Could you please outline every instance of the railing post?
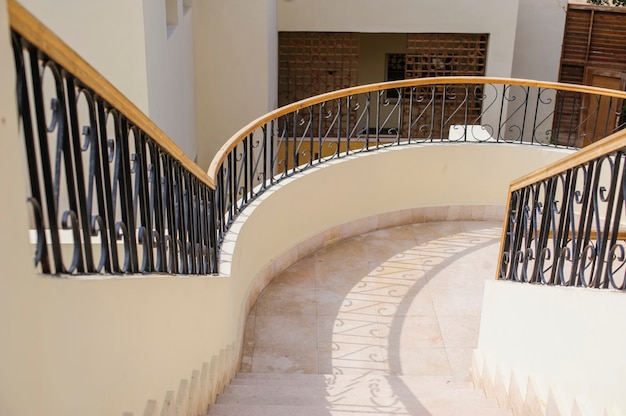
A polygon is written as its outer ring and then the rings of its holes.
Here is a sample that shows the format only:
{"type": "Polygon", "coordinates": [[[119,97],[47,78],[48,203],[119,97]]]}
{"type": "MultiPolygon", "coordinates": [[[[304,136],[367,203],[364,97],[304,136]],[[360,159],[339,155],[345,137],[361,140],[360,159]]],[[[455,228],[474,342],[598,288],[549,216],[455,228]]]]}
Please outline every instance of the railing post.
{"type": "Polygon", "coordinates": [[[219,215],[223,215],[223,210],[219,209],[219,202],[215,195],[219,195],[217,190],[208,189],[208,193],[209,201],[208,205],[210,209],[208,214],[209,222],[210,256],[210,274],[219,274],[219,251],[218,236],[220,233],[220,227],[216,220],[219,215]]]}

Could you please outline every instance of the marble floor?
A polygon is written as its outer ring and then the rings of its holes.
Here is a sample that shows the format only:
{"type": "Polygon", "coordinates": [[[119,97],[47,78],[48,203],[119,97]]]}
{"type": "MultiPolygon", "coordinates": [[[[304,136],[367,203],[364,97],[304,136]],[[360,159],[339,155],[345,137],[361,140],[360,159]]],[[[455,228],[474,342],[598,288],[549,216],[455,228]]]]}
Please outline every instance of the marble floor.
{"type": "Polygon", "coordinates": [[[477,346],[484,280],[494,279],[501,232],[501,222],[487,221],[457,221],[453,222],[421,223],[380,230],[346,240],[320,250],[296,263],[275,278],[261,294],[249,315],[246,328],[241,372],[268,373],[369,374],[392,375],[445,376],[458,381],[468,379],[472,350],[477,346]]]}

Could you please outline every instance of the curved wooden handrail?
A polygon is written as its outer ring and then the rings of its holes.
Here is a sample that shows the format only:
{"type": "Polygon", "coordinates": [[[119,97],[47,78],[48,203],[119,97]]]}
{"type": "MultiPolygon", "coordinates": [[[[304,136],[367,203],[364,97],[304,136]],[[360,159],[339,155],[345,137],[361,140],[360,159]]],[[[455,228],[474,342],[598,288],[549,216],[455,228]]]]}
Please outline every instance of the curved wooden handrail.
{"type": "Polygon", "coordinates": [[[42,51],[66,70],[77,78],[84,84],[95,91],[102,98],[119,111],[173,157],[181,163],[186,169],[209,187],[215,189],[215,182],[195,163],[151,120],[136,106],[89,64],[30,13],[14,0],[7,0],[10,27],[42,51]]]}
{"type": "Polygon", "coordinates": [[[347,96],[393,88],[399,88],[432,85],[437,84],[471,84],[476,85],[483,84],[510,85],[526,87],[546,88],[567,91],[600,95],[622,99],[626,99],[626,92],[590,86],[520,79],[499,78],[495,77],[455,76],[449,77],[424,78],[367,84],[330,92],[305,99],[274,110],[263,115],[252,121],[234,134],[219,150],[213,159],[207,172],[209,177],[215,182],[218,170],[228,155],[241,141],[255,130],[272,120],[300,109],[331,100],[347,96]]]}

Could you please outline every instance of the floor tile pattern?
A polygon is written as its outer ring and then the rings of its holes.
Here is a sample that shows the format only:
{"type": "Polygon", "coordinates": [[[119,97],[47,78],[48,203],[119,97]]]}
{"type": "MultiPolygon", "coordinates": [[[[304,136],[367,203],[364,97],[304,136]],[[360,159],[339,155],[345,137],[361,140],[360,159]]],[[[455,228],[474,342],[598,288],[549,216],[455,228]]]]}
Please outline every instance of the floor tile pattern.
{"type": "Polygon", "coordinates": [[[264,373],[300,373],[346,375],[374,374],[378,375],[445,376],[453,380],[467,380],[472,351],[477,345],[484,280],[494,278],[502,223],[490,221],[455,221],[447,222],[414,224],[380,230],[355,237],[322,249],[294,264],[274,279],[261,294],[249,315],[246,328],[241,372],[264,373]]]}

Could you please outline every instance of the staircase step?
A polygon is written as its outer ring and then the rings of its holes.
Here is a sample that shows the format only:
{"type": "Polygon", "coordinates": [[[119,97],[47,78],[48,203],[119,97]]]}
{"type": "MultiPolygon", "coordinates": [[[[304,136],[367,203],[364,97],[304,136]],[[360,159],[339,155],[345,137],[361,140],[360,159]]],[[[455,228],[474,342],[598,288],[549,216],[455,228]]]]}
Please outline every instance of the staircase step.
{"type": "Polygon", "coordinates": [[[208,416],[326,416],[357,416],[390,415],[433,416],[512,416],[511,411],[497,408],[476,408],[456,407],[452,406],[435,408],[416,407],[404,408],[396,408],[372,405],[368,408],[349,410],[336,410],[331,407],[317,406],[267,405],[215,404],[210,406],[208,416]]]}
{"type": "Polygon", "coordinates": [[[349,382],[363,380],[376,380],[380,379],[393,380],[402,380],[403,382],[448,383],[452,382],[472,384],[468,377],[461,378],[457,378],[450,376],[429,376],[378,374],[319,374],[297,373],[238,373],[234,380],[239,384],[255,384],[255,380],[261,380],[264,382],[276,384],[291,384],[295,381],[299,384],[317,383],[336,384],[340,382],[349,382]]]}
{"type": "Polygon", "coordinates": [[[217,404],[212,406],[209,415],[215,416],[246,415],[265,416],[300,415],[351,416],[381,414],[395,414],[441,416],[481,415],[490,416],[512,416],[510,411],[499,408],[496,400],[487,398],[468,381],[455,381],[452,377],[376,375],[283,374],[275,373],[243,373],[238,375],[217,399],[217,404]]]}
{"type": "MultiPolygon", "coordinates": [[[[378,393],[353,392],[353,394],[332,396],[318,396],[314,395],[306,396],[267,396],[257,395],[242,396],[227,394],[218,396],[217,404],[273,405],[280,403],[301,406],[331,406],[335,410],[350,410],[359,409],[366,410],[375,407],[400,410],[405,406],[399,396],[393,395],[381,397],[378,393]]],[[[459,398],[443,397],[434,398],[428,397],[412,398],[414,402],[419,403],[418,407],[433,408],[440,408],[453,406],[461,406],[465,408],[499,408],[497,400],[476,396],[459,398]]]]}
{"type": "Polygon", "coordinates": [[[247,399],[249,403],[272,404],[266,400],[272,400],[276,403],[283,402],[291,404],[291,400],[302,401],[318,400],[322,398],[329,398],[333,401],[340,398],[346,402],[352,402],[357,403],[361,400],[367,400],[378,397],[382,400],[398,400],[398,397],[414,397],[434,399],[458,400],[479,398],[485,400],[484,395],[472,388],[465,387],[457,388],[451,386],[422,384],[417,386],[410,384],[402,384],[398,383],[394,385],[373,383],[355,383],[351,385],[333,385],[329,386],[301,385],[294,382],[290,385],[230,385],[225,387],[224,391],[218,399],[220,403],[225,403],[227,399],[234,403],[245,403],[247,399]]]}
{"type": "Polygon", "coordinates": [[[388,375],[341,375],[319,374],[290,374],[268,373],[241,373],[236,378],[231,381],[231,385],[253,385],[276,386],[291,386],[295,385],[304,386],[330,387],[367,386],[373,385],[382,386],[399,386],[410,385],[418,389],[425,385],[429,390],[435,387],[444,388],[452,387],[460,389],[464,388],[473,390],[474,386],[472,382],[445,376],[410,376],[388,375]]]}

